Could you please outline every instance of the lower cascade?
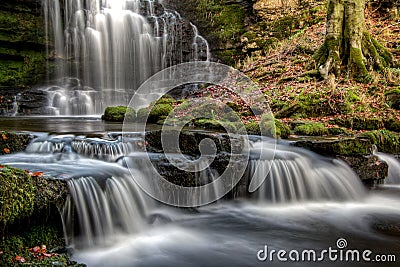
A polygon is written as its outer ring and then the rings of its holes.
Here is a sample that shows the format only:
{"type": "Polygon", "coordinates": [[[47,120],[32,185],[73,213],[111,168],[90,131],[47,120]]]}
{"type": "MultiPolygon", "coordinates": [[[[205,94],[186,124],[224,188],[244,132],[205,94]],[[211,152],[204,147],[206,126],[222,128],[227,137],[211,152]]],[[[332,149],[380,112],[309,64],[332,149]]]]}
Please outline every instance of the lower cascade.
{"type": "Polygon", "coordinates": [[[277,203],[330,200],[330,201],[359,199],[365,195],[365,189],[356,174],[345,164],[338,160],[328,159],[311,152],[286,145],[277,145],[276,147],[264,142],[255,143],[247,172],[249,177],[254,180],[262,183],[258,190],[254,193],[259,200],[277,203]],[[271,159],[271,154],[275,153],[272,160],[271,159]]]}
{"type": "MultiPolygon", "coordinates": [[[[159,168],[166,177],[184,178],[174,172],[170,173],[166,155],[160,152],[145,152],[145,133],[132,133],[130,138],[124,140],[117,134],[110,134],[105,138],[89,138],[82,136],[64,135],[54,136],[42,135],[35,139],[24,152],[0,156],[0,163],[34,171],[41,171],[55,178],[66,180],[70,193],[61,212],[67,246],[71,248],[73,259],[91,266],[180,266],[187,261],[196,262],[195,266],[213,266],[217,262],[223,262],[231,266],[247,266],[257,262],[256,253],[267,244],[269,249],[281,249],[322,248],[333,246],[338,238],[343,237],[354,247],[379,251],[391,251],[398,240],[381,235],[382,224],[394,224],[400,219],[399,198],[393,195],[387,196],[374,193],[367,193],[358,178],[349,167],[340,161],[323,157],[312,152],[283,143],[276,144],[268,140],[251,142],[249,160],[245,174],[237,186],[246,186],[247,193],[235,201],[222,200],[206,206],[187,209],[172,208],[152,200],[138,185],[134,175],[142,175],[146,180],[151,173],[145,169],[151,167],[140,163],[146,153],[152,158],[151,164],[159,168]],[[133,172],[125,167],[127,160],[134,161],[137,171],[133,172]],[[102,150],[101,156],[93,156],[102,150]]],[[[219,174],[215,169],[200,168],[201,172],[193,176],[199,182],[198,186],[212,182],[219,174]]],[[[185,166],[185,160],[193,160],[194,156],[182,157],[170,155],[170,159],[185,166]]]]}

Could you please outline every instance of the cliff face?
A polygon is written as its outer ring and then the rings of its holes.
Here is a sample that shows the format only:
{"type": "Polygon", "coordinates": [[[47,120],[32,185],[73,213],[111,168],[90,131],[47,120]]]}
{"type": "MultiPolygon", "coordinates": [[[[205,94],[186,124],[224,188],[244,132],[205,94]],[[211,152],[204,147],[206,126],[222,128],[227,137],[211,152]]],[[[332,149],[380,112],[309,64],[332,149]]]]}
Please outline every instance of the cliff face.
{"type": "Polygon", "coordinates": [[[25,88],[36,84],[43,79],[45,72],[45,59],[46,55],[45,50],[45,38],[41,8],[41,0],[2,0],[0,7],[0,114],[9,113],[12,108],[13,97],[19,93],[25,88]]]}
{"type": "Polygon", "coordinates": [[[41,11],[40,0],[3,0],[0,9],[0,53],[1,57],[0,64],[0,86],[16,86],[31,85],[36,83],[40,80],[41,76],[44,72],[45,48],[45,40],[43,22],[41,15],[41,11]]]}

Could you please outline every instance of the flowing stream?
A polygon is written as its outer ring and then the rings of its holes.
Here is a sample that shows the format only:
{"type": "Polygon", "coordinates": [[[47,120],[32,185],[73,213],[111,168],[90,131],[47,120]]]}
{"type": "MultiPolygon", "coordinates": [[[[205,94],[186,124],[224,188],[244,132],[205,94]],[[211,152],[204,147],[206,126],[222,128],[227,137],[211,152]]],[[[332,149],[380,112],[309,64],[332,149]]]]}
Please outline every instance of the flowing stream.
{"type": "MultiPolygon", "coordinates": [[[[252,142],[250,160],[244,179],[255,179],[261,185],[255,192],[234,200],[222,200],[206,206],[192,209],[174,208],[158,203],[145,194],[134,180],[134,175],[147,175],[138,164],[137,172],[131,173],[124,166],[121,156],[128,155],[136,157],[144,152],[142,133],[131,133],[129,140],[122,141],[119,133],[111,133],[105,138],[92,138],[83,136],[39,134],[24,152],[0,157],[0,163],[45,173],[59,179],[66,179],[71,193],[62,211],[67,245],[73,249],[73,258],[90,266],[293,266],[372,266],[363,260],[349,262],[325,258],[320,262],[299,261],[281,262],[276,257],[271,261],[260,261],[256,254],[267,246],[269,250],[296,250],[313,249],[318,253],[330,247],[338,249],[338,240],[345,241],[348,249],[371,250],[374,254],[394,254],[399,261],[400,244],[399,240],[400,200],[398,188],[386,187],[368,192],[351,169],[339,161],[319,156],[311,152],[285,144],[280,144],[272,148],[267,141],[252,142]],[[275,159],[271,161],[267,154],[275,152],[275,159]]],[[[201,175],[212,179],[217,174],[209,169],[201,175]]],[[[394,262],[381,265],[397,266],[394,262]]],[[[161,154],[152,158],[162,158],[161,154]]]]}

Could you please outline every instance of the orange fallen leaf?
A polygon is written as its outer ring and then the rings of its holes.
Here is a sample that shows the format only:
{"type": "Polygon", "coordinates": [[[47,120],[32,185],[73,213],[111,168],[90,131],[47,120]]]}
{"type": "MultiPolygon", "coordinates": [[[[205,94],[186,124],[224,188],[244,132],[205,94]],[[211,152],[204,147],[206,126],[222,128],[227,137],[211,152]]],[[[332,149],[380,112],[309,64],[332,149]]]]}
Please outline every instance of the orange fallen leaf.
{"type": "Polygon", "coordinates": [[[11,153],[10,152],[10,149],[6,148],[4,148],[4,152],[7,154],[11,153]]]}
{"type": "Polygon", "coordinates": [[[41,252],[41,248],[38,246],[36,246],[28,250],[32,253],[40,253],[41,252]]]}
{"type": "Polygon", "coordinates": [[[41,248],[41,253],[46,253],[47,252],[47,248],[46,245],[42,245],[41,248]]]}
{"type": "Polygon", "coordinates": [[[24,263],[25,261],[25,259],[23,257],[16,255],[15,260],[21,263],[24,263]]]}
{"type": "Polygon", "coordinates": [[[2,139],[5,140],[7,140],[8,139],[6,135],[3,133],[2,135],[2,139]]]}
{"type": "Polygon", "coordinates": [[[34,172],[29,174],[32,176],[37,177],[41,177],[45,174],[42,172],[34,172]]]}

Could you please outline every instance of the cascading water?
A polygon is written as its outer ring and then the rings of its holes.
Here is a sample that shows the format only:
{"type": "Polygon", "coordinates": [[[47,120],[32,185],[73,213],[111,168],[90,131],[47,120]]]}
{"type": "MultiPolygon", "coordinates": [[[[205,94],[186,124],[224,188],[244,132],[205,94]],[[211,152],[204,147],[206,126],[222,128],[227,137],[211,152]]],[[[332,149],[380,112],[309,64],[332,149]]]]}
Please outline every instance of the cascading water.
{"type": "Polygon", "coordinates": [[[53,40],[53,44],[47,52],[54,51],[55,64],[55,84],[41,88],[48,93],[49,105],[45,113],[55,115],[86,115],[101,114],[106,106],[117,105],[127,105],[131,97],[140,84],[153,74],[169,66],[192,60],[209,60],[210,56],[207,40],[200,36],[195,26],[181,18],[177,12],[164,9],[160,0],[114,0],[106,1],[96,0],[92,1],[76,0],[72,1],[50,0],[43,0],[44,13],[47,35],[49,40],[53,40]]]}
{"type": "Polygon", "coordinates": [[[392,185],[400,185],[400,161],[393,156],[392,155],[379,152],[374,153],[380,160],[385,161],[388,165],[389,169],[388,170],[388,176],[385,180],[385,184],[392,185]]]}
{"type": "Polygon", "coordinates": [[[324,158],[314,153],[286,145],[278,145],[276,146],[272,143],[262,141],[254,143],[249,164],[247,173],[248,179],[253,180],[249,183],[256,183],[261,185],[255,193],[260,201],[270,201],[276,203],[296,202],[330,200],[330,201],[358,199],[366,194],[358,176],[345,164],[337,160],[332,160],[324,158]],[[271,153],[275,154],[273,160],[271,160],[271,153]]]}
{"type": "MultiPolygon", "coordinates": [[[[139,159],[137,175],[146,175],[145,166],[140,164],[140,150],[144,145],[143,133],[132,133],[127,140],[131,145],[119,146],[118,134],[110,134],[104,139],[77,137],[72,135],[54,136],[42,135],[32,142],[25,152],[0,156],[0,163],[35,171],[42,171],[49,176],[67,180],[70,193],[62,212],[67,244],[73,248],[73,259],[91,266],[214,266],[218,265],[241,266],[265,266],[266,262],[257,262],[257,252],[267,244],[270,250],[313,249],[320,251],[329,247],[335,248],[336,240],[341,237],[349,241],[349,247],[381,253],[394,254],[398,248],[398,237],[388,235],[392,230],[395,234],[400,215],[398,194],[384,195],[385,191],[373,191],[368,195],[352,172],[342,163],[323,158],[311,152],[284,144],[275,146],[267,141],[253,142],[247,178],[262,186],[255,193],[263,202],[243,201],[222,202],[197,209],[170,209],[164,206],[158,207],[138,188],[131,174],[124,166],[123,161],[139,159]],[[117,160],[117,150],[123,148],[127,154],[117,160]],[[269,153],[275,153],[274,161],[268,161],[269,153]],[[274,205],[265,200],[280,202],[274,205]],[[103,156],[94,156],[102,150],[103,156]]],[[[217,174],[207,171],[198,176],[199,180],[212,178],[217,174]]],[[[357,266],[370,266],[369,262],[352,262],[357,266]]],[[[335,262],[335,266],[349,266],[347,262],[335,262]]],[[[287,266],[287,262],[274,262],[274,266],[287,266]]],[[[163,154],[154,153],[151,158],[164,158],[163,154]]],[[[295,262],[299,266],[309,266],[310,262],[295,262]]],[[[172,158],[185,165],[184,158],[172,158]]],[[[329,264],[330,260],[326,258],[321,262],[329,264]]],[[[161,165],[165,163],[162,159],[156,163],[161,165]]]]}

